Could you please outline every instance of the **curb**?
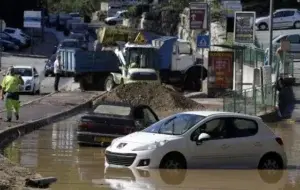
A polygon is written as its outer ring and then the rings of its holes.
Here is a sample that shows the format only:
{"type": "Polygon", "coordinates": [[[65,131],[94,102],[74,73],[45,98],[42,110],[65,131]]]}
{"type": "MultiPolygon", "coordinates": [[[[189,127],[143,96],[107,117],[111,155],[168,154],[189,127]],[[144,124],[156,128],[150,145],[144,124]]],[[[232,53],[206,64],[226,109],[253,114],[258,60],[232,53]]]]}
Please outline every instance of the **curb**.
{"type": "Polygon", "coordinates": [[[93,106],[93,101],[97,99],[99,97],[105,94],[105,92],[101,94],[93,96],[93,97],[83,103],[64,111],[36,120],[23,123],[6,129],[0,132],[0,149],[2,149],[10,143],[23,136],[42,127],[62,120],[73,116],[77,114],[83,110],[94,107],[93,106]]]}
{"type": "Polygon", "coordinates": [[[38,58],[42,59],[41,58],[45,59],[49,57],[41,55],[35,55],[25,54],[11,53],[6,52],[2,52],[2,56],[10,56],[21,57],[34,58],[38,58]]]}

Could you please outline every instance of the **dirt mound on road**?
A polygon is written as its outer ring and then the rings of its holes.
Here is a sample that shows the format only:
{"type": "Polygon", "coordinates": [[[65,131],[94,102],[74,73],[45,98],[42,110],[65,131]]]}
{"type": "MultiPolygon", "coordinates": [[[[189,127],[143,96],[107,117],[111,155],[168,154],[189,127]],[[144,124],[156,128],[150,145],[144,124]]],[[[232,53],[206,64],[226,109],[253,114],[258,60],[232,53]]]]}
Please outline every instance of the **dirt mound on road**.
{"type": "Polygon", "coordinates": [[[123,102],[128,102],[133,105],[140,104],[150,105],[149,106],[156,111],[185,110],[196,110],[203,109],[204,107],[192,100],[185,97],[179,93],[171,90],[165,87],[158,83],[132,83],[128,84],[119,86],[112,91],[106,94],[100,98],[100,101],[123,102]]]}

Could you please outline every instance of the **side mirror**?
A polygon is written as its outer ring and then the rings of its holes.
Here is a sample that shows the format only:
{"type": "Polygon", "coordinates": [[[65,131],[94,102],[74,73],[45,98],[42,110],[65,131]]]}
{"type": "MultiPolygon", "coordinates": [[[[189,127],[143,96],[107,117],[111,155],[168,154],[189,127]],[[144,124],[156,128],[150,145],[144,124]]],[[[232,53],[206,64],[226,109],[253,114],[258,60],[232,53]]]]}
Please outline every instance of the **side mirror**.
{"type": "Polygon", "coordinates": [[[35,78],[40,76],[37,74],[34,75],[35,78]]]}
{"type": "Polygon", "coordinates": [[[196,144],[199,145],[203,143],[203,142],[208,140],[212,137],[208,134],[206,133],[201,133],[198,137],[197,141],[196,139],[196,144]]]}

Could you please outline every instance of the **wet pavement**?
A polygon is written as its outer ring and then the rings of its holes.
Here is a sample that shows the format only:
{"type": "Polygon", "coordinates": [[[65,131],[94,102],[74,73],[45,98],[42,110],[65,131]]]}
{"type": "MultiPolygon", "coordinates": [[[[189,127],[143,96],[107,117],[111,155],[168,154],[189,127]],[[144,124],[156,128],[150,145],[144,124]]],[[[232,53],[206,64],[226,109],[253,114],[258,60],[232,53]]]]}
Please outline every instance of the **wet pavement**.
{"type": "Polygon", "coordinates": [[[294,123],[282,122],[273,126],[276,133],[283,137],[288,157],[289,165],[289,169],[271,177],[265,173],[260,173],[256,170],[186,170],[177,172],[158,170],[143,171],[139,170],[119,169],[104,169],[104,149],[97,147],[78,147],[76,140],[76,125],[79,115],[67,120],[45,127],[26,136],[16,141],[5,149],[5,155],[14,162],[18,163],[22,166],[34,169],[43,176],[54,176],[58,178],[58,182],[51,187],[54,189],[76,189],[80,190],[91,189],[104,189],[153,190],[166,190],[179,189],[194,190],[202,189],[209,190],[213,189],[224,190],[248,190],[259,189],[264,190],[268,189],[273,190],[288,190],[299,189],[300,183],[300,124],[294,123]]]}

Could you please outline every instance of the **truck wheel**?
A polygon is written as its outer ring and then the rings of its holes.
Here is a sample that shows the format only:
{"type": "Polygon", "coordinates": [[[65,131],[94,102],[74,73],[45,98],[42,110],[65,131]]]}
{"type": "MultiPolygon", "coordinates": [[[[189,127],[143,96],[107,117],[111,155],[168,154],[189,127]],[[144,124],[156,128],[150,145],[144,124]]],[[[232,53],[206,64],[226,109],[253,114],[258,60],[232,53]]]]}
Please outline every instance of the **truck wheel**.
{"type": "Polygon", "coordinates": [[[84,91],[88,90],[88,85],[85,79],[81,79],[79,80],[80,88],[83,92],[84,91]]]}
{"type": "Polygon", "coordinates": [[[112,76],[111,75],[107,77],[104,84],[105,90],[109,92],[113,89],[116,85],[112,76]]]}

